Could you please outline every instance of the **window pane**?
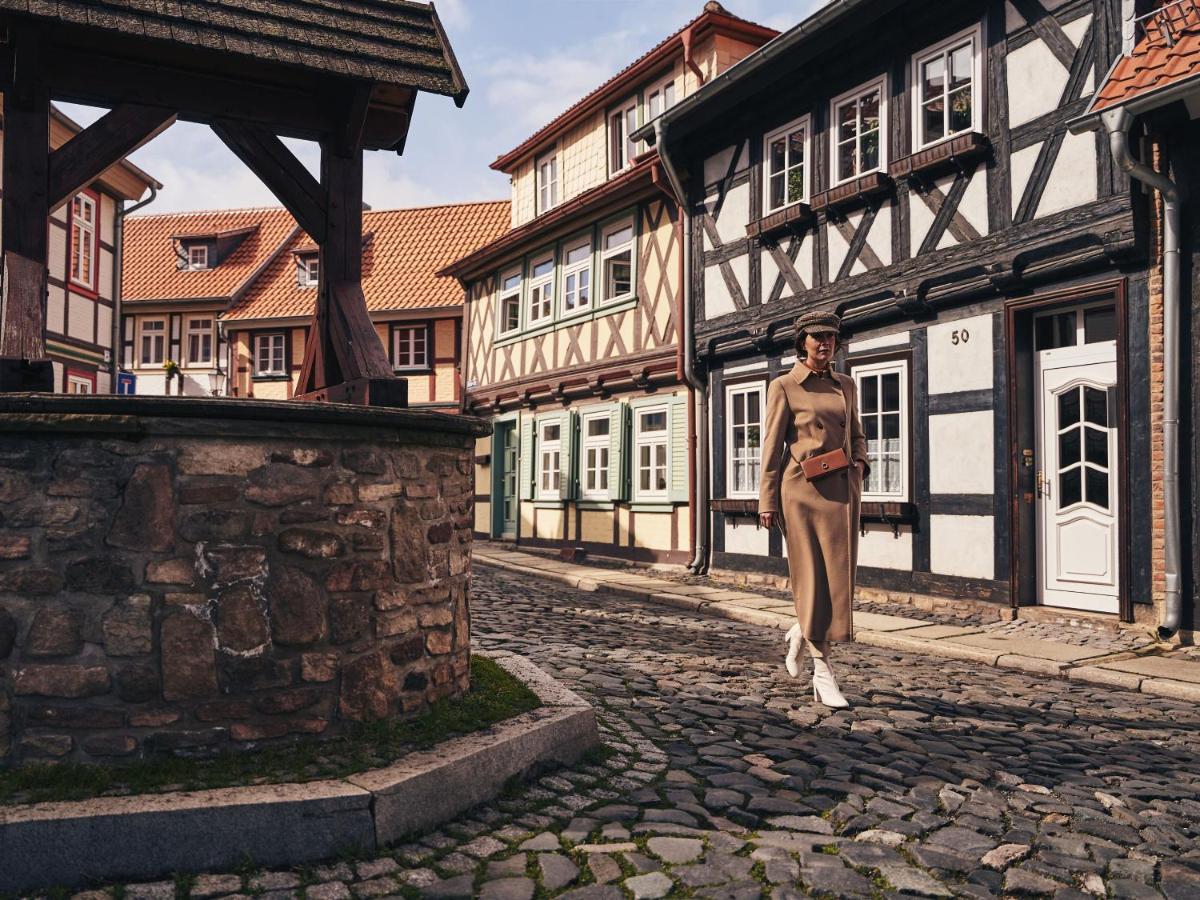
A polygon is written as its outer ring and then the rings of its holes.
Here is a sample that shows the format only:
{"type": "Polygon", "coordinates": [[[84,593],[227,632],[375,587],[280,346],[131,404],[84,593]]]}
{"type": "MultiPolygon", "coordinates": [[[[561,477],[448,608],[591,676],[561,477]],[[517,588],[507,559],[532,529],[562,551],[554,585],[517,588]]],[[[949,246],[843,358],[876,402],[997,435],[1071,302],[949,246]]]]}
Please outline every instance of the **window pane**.
{"type": "Polygon", "coordinates": [[[840,142],[849,140],[855,137],[857,133],[857,104],[854,100],[839,106],[837,113],[838,141],[840,142]]]}
{"type": "Polygon", "coordinates": [[[505,291],[513,290],[519,288],[521,281],[521,274],[518,272],[505,277],[501,288],[505,291]]]}
{"type": "Polygon", "coordinates": [[[951,94],[949,102],[950,110],[950,132],[957,132],[969,129],[972,125],[972,93],[969,86],[951,94]]]}
{"type": "Polygon", "coordinates": [[[674,82],[670,82],[665,85],[663,90],[664,100],[664,110],[669,108],[675,104],[675,91],[674,82]]]}
{"type": "Polygon", "coordinates": [[[1085,418],[1088,422],[1104,427],[1108,426],[1107,405],[1107,392],[1093,387],[1084,387],[1085,418]]]}
{"type": "Polygon", "coordinates": [[[804,129],[800,129],[790,134],[788,144],[789,158],[788,162],[789,166],[793,166],[801,164],[805,161],[805,133],[804,129]]]}
{"type": "Polygon", "coordinates": [[[878,411],[879,407],[879,380],[878,376],[868,376],[863,379],[862,384],[862,411],[865,413],[873,413],[878,411]]]}
{"type": "Polygon", "coordinates": [[[900,438],[900,413],[889,413],[882,416],[883,424],[883,437],[888,440],[900,438]]]}
{"type": "Polygon", "coordinates": [[[945,86],[945,60],[943,56],[938,57],[925,63],[921,66],[922,76],[921,82],[922,88],[922,101],[928,101],[942,94],[945,86]]]}
{"type": "Polygon", "coordinates": [[[861,128],[864,133],[871,130],[878,130],[879,126],[880,92],[876,90],[862,98],[861,105],[861,128]]]}
{"type": "Polygon", "coordinates": [[[838,176],[839,180],[849,178],[856,174],[856,168],[857,160],[854,143],[850,142],[840,146],[838,153],[838,176]]]}
{"type": "Polygon", "coordinates": [[[544,276],[552,272],[554,266],[553,257],[534,263],[532,271],[532,277],[537,278],[544,276]]]}
{"type": "Polygon", "coordinates": [[[864,419],[863,423],[865,436],[869,442],[877,440],[879,436],[879,417],[876,415],[872,415],[864,419]]]}
{"type": "Polygon", "coordinates": [[[1109,508],[1109,474],[1089,467],[1085,469],[1086,491],[1086,501],[1106,509],[1109,508]]]}
{"type": "Polygon", "coordinates": [[[893,372],[881,376],[883,391],[883,396],[881,410],[886,411],[898,411],[900,407],[900,374],[893,372]]]}
{"type": "Polygon", "coordinates": [[[735,394],[732,399],[733,417],[733,424],[736,426],[745,424],[745,407],[747,395],[743,394],[735,394]]]}
{"type": "Polygon", "coordinates": [[[944,113],[940,99],[922,107],[923,139],[925,143],[941,139],[945,135],[944,122],[944,113]]]}
{"type": "Polygon", "coordinates": [[[861,157],[858,173],[867,172],[879,167],[879,132],[876,130],[869,133],[864,133],[861,140],[861,157]]]}
{"type": "Polygon", "coordinates": [[[1080,438],[1079,429],[1073,428],[1059,436],[1059,467],[1063,468],[1080,462],[1080,438]]]}
{"type": "Polygon", "coordinates": [[[608,418],[593,418],[588,421],[588,437],[608,436],[610,423],[608,418]]]}
{"type": "Polygon", "coordinates": [[[760,412],[760,395],[758,391],[747,394],[748,410],[748,420],[757,423],[761,421],[760,412]]]}
{"type": "Polygon", "coordinates": [[[1057,426],[1061,429],[1078,422],[1080,418],[1080,401],[1078,389],[1072,389],[1059,396],[1058,404],[1059,410],[1059,421],[1057,426]]]}
{"type": "Polygon", "coordinates": [[[802,200],[804,195],[804,173],[803,166],[799,166],[791,169],[788,174],[788,203],[793,203],[802,200]]]}
{"type": "Polygon", "coordinates": [[[760,426],[756,424],[746,426],[747,446],[752,450],[756,450],[760,448],[760,426]]]}
{"type": "Polygon", "coordinates": [[[666,424],[667,414],[664,410],[654,412],[644,412],[640,414],[640,431],[644,433],[657,432],[666,430],[666,424]]]}
{"type": "Polygon", "coordinates": [[[1115,307],[1089,309],[1084,311],[1084,336],[1085,343],[1092,343],[1116,340],[1116,330],[1115,307]]]}
{"type": "Polygon", "coordinates": [[[950,90],[954,90],[970,84],[972,77],[972,44],[968,42],[953,50],[950,56],[950,90]]]}
{"type": "Polygon", "coordinates": [[[1067,472],[1061,474],[1059,481],[1059,509],[1065,508],[1081,501],[1082,492],[1081,471],[1078,467],[1067,472]]]}
{"type": "Polygon", "coordinates": [[[771,177],[769,183],[769,204],[771,209],[779,208],[785,204],[785,176],[782,172],[771,177]]]}
{"type": "Polygon", "coordinates": [[[604,299],[610,299],[631,293],[632,270],[630,252],[626,251],[609,258],[605,264],[605,274],[604,299]]]}
{"type": "Polygon", "coordinates": [[[543,441],[551,442],[560,440],[560,426],[557,424],[547,424],[543,426],[543,441]]]}
{"type": "Polygon", "coordinates": [[[1092,428],[1084,428],[1084,436],[1085,452],[1087,461],[1105,468],[1108,468],[1108,453],[1109,437],[1108,432],[1092,428]]]}
{"type": "Polygon", "coordinates": [[[587,260],[591,252],[590,243],[583,243],[568,250],[566,257],[566,263],[569,264],[579,263],[587,260]]]}
{"type": "Polygon", "coordinates": [[[632,241],[633,235],[633,228],[631,224],[606,234],[604,246],[606,250],[615,248],[632,241]]]}
{"type": "Polygon", "coordinates": [[[769,150],[770,171],[772,174],[776,173],[780,173],[786,168],[786,143],[785,139],[781,137],[771,142],[769,150]]]}

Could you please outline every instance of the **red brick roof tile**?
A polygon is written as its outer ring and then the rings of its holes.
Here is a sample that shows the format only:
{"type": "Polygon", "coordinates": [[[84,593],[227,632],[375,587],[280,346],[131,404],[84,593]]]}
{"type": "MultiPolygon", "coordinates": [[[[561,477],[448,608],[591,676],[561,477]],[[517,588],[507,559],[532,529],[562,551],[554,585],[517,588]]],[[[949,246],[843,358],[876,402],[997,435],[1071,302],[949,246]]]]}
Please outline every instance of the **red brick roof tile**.
{"type": "Polygon", "coordinates": [[[1091,104],[1090,112],[1098,112],[1195,77],[1200,76],[1200,8],[1193,0],[1168,5],[1145,22],[1144,33],[1132,53],[1117,60],[1091,104]]]}

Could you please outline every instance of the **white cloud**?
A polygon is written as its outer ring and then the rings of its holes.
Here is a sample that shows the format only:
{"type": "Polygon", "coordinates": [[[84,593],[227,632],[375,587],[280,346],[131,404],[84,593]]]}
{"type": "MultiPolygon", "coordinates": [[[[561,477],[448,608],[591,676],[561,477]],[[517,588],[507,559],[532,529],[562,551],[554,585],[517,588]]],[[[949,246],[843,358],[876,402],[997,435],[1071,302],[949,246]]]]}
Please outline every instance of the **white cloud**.
{"type": "Polygon", "coordinates": [[[439,18],[446,29],[467,29],[471,23],[471,16],[465,0],[438,0],[434,4],[439,18]]]}

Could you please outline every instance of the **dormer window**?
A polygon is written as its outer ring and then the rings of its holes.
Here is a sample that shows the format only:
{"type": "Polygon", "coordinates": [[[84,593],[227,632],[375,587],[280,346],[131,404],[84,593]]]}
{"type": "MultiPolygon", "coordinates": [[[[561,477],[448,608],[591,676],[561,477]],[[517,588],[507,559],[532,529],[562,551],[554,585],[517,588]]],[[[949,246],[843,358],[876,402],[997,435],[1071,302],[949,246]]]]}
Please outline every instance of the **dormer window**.
{"type": "Polygon", "coordinates": [[[610,174],[616,174],[628,166],[637,152],[636,147],[630,136],[638,127],[638,103],[636,97],[632,97],[609,114],[609,144],[610,174]]]}
{"type": "Polygon", "coordinates": [[[556,153],[552,151],[539,158],[536,163],[537,199],[537,213],[541,214],[555,207],[558,203],[558,170],[556,153]]]}
{"type": "Polygon", "coordinates": [[[207,245],[190,246],[187,250],[187,257],[188,269],[193,270],[205,270],[209,268],[209,249],[207,245]]]}
{"type": "Polygon", "coordinates": [[[672,107],[676,101],[674,74],[672,73],[663,80],[651,86],[646,92],[647,121],[651,121],[672,107]]]}
{"type": "Polygon", "coordinates": [[[316,287],[319,282],[319,256],[315,254],[299,257],[297,270],[298,284],[302,287],[316,287]]]}

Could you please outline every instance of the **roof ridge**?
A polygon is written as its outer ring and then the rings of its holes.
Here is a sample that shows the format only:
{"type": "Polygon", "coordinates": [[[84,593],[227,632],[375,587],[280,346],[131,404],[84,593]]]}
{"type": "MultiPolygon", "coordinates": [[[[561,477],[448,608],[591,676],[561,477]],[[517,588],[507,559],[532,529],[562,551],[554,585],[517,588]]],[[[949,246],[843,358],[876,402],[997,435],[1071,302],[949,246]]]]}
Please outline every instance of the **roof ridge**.
{"type": "Polygon", "coordinates": [[[209,209],[186,211],[151,213],[141,215],[137,214],[128,216],[126,221],[168,218],[176,218],[266,212],[281,212],[290,214],[286,208],[281,206],[262,206],[258,207],[242,207],[209,209]]]}
{"type": "Polygon", "coordinates": [[[364,210],[364,214],[371,213],[418,211],[434,209],[507,204],[511,204],[511,199],[499,199],[493,200],[466,201],[455,203],[437,203],[413,206],[375,208],[364,210]]]}

